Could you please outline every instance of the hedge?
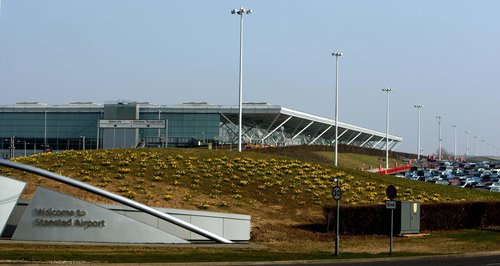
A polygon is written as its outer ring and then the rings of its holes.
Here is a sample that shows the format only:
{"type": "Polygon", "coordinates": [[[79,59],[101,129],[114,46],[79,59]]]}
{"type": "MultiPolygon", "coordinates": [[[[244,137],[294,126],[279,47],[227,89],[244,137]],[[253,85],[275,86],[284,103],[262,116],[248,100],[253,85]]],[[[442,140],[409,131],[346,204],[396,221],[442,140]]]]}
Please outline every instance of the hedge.
{"type": "MultiPolygon", "coordinates": [[[[479,228],[485,228],[495,226],[500,226],[500,201],[480,201],[476,202],[460,202],[438,203],[423,203],[420,207],[420,232],[428,231],[449,230],[479,228]]],[[[390,218],[390,211],[385,209],[385,205],[364,205],[362,206],[341,206],[340,211],[340,227],[339,229],[341,234],[352,234],[356,235],[369,234],[386,234],[389,232],[390,218]]],[[[335,231],[335,222],[336,208],[332,206],[324,208],[325,222],[325,227],[327,231],[335,231]]]]}

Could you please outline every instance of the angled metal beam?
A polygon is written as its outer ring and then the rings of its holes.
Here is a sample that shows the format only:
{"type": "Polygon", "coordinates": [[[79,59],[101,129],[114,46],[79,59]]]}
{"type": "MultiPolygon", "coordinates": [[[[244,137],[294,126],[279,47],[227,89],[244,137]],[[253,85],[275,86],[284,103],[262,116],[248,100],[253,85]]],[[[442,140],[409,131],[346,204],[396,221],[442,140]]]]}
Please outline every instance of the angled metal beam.
{"type": "Polygon", "coordinates": [[[211,240],[222,243],[232,243],[231,241],[199,227],[177,218],[140,203],[93,186],[49,171],[35,167],[14,162],[2,159],[0,159],[0,165],[19,170],[32,173],[38,175],[51,179],[55,181],[69,185],[115,201],[144,212],[193,232],[203,236],[211,240]]]}
{"type": "Polygon", "coordinates": [[[385,149],[387,144],[389,146],[393,143],[393,139],[392,141],[390,138],[388,142],[384,142],[382,146],[382,148],[384,148],[385,149]]]}
{"type": "Polygon", "coordinates": [[[267,130],[268,132],[280,116],[281,113],[278,113],[273,120],[269,125],[269,128],[268,126],[267,130]]]}
{"type": "Polygon", "coordinates": [[[228,117],[221,112],[218,113],[224,118],[231,124],[234,126],[236,126],[228,117]]]}
{"type": "Polygon", "coordinates": [[[374,135],[371,135],[367,140],[360,145],[360,147],[363,147],[368,141],[372,139],[374,135]]]}
{"type": "Polygon", "coordinates": [[[361,132],[359,132],[352,140],[347,143],[347,145],[349,145],[357,138],[363,133],[361,132]]]}
{"type": "Polygon", "coordinates": [[[317,140],[331,128],[334,126],[330,126],[320,134],[314,139],[309,143],[309,145],[313,144],[317,140]]]}
{"type": "Polygon", "coordinates": [[[395,142],[394,143],[392,147],[390,149],[391,151],[396,148],[402,143],[400,142],[393,141],[395,142]]]}
{"type": "Polygon", "coordinates": [[[294,136],[290,139],[294,139],[296,138],[301,134],[309,127],[315,122],[313,121],[312,121],[307,125],[300,131],[294,136]]]}
{"type": "Polygon", "coordinates": [[[379,145],[380,141],[381,142],[385,139],[383,138],[381,138],[377,143],[372,146],[375,148],[379,145]]]}
{"type": "MultiPolygon", "coordinates": [[[[344,135],[346,132],[347,134],[348,129],[345,129],[342,133],[338,135],[338,140],[340,140],[340,137],[344,135]]],[[[335,139],[334,141],[333,139],[332,144],[335,143],[335,139]]],[[[340,141],[339,142],[340,144],[340,141]]]]}
{"type": "Polygon", "coordinates": [[[278,129],[282,126],[292,118],[292,116],[289,116],[288,118],[274,129],[272,131],[262,138],[262,142],[263,141],[271,135],[278,129]]]}

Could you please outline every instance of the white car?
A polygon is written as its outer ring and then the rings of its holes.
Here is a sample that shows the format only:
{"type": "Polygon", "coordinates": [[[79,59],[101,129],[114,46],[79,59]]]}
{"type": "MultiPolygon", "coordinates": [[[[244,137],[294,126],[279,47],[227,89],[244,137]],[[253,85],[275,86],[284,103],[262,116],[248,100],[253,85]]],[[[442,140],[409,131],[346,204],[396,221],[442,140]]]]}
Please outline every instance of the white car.
{"type": "Polygon", "coordinates": [[[500,192],[500,182],[494,182],[490,187],[490,192],[500,192]]]}

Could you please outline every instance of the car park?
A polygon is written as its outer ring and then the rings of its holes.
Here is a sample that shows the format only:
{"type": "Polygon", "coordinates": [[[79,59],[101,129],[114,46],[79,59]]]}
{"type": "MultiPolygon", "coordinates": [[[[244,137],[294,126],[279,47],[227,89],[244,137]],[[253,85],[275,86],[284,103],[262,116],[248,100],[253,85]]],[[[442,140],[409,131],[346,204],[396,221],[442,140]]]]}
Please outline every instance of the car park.
{"type": "MultiPolygon", "coordinates": [[[[429,161],[429,167],[413,167],[410,172],[404,173],[404,178],[415,180],[435,183],[441,185],[451,185],[459,187],[475,189],[481,189],[493,192],[500,192],[500,162],[493,162],[485,161],[477,163],[469,162],[443,161],[441,162],[429,161]]],[[[399,175],[399,177],[403,177],[403,175],[399,175]]]]}

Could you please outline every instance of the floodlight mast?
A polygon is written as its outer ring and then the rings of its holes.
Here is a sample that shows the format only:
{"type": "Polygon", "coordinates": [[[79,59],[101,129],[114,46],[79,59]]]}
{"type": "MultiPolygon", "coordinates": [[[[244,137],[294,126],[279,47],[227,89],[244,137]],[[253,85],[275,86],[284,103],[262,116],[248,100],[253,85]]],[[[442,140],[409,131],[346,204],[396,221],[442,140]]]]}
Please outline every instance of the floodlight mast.
{"type": "Polygon", "coordinates": [[[458,125],[451,125],[452,128],[454,128],[454,160],[456,160],[457,154],[457,128],[460,126],[458,125]]]}
{"type": "Polygon", "coordinates": [[[439,153],[438,158],[440,160],[442,160],[442,145],[441,128],[441,119],[444,117],[441,115],[436,116],[436,117],[438,120],[439,136],[438,153],[439,153]]]}
{"type": "Polygon", "coordinates": [[[337,167],[338,165],[338,122],[339,118],[338,111],[339,110],[338,105],[339,105],[338,96],[339,89],[338,82],[338,58],[344,54],[341,52],[335,52],[331,55],[336,57],[336,78],[335,107],[335,142],[334,140],[335,151],[334,166],[337,167]]]}
{"type": "Polygon", "coordinates": [[[421,105],[414,105],[415,109],[416,107],[418,111],[418,132],[417,155],[417,160],[420,160],[421,150],[421,134],[420,136],[421,130],[421,124],[420,113],[421,109],[425,106],[421,105]]]}
{"type": "Polygon", "coordinates": [[[382,91],[387,93],[386,110],[386,158],[385,169],[388,169],[389,167],[389,125],[389,93],[395,90],[392,88],[387,87],[387,88],[382,89],[382,91]]]}
{"type": "Polygon", "coordinates": [[[243,15],[246,14],[251,14],[253,10],[249,9],[246,9],[242,7],[239,8],[241,9],[235,9],[231,10],[231,14],[236,14],[240,16],[240,51],[239,78],[239,115],[238,138],[238,151],[241,152],[242,150],[242,112],[243,90],[243,15]]]}

